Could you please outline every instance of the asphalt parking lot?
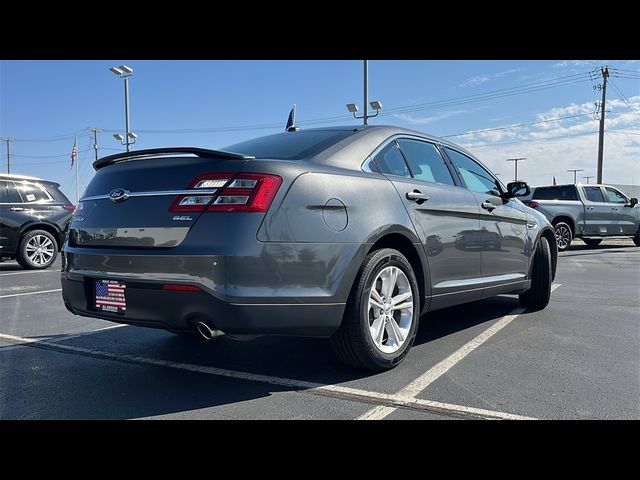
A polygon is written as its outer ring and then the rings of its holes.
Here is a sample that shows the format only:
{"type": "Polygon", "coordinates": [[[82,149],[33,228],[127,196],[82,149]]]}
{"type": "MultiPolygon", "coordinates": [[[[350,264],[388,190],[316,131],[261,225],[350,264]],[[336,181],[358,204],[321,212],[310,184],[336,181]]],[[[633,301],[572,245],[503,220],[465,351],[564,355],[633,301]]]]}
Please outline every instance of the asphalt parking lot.
{"type": "Polygon", "coordinates": [[[52,269],[39,272],[21,270],[15,262],[0,263],[0,419],[125,419],[148,418],[195,419],[480,419],[640,419],[640,250],[630,241],[605,241],[600,248],[589,249],[578,241],[568,251],[561,253],[551,303],[543,312],[523,312],[514,296],[502,296],[428,314],[423,317],[415,345],[405,361],[396,369],[379,375],[348,369],[335,359],[326,339],[264,337],[244,343],[221,337],[210,341],[75,316],[66,311],[60,296],[59,258],[52,269]]]}

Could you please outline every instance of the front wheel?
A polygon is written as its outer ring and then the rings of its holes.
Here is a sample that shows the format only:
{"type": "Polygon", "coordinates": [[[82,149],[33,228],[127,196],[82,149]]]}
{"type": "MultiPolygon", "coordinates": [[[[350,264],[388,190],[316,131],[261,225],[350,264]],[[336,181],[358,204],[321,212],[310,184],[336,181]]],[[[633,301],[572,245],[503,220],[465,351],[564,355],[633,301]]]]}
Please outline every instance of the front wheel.
{"type": "Polygon", "coordinates": [[[571,227],[567,223],[563,222],[559,222],[554,225],[558,251],[565,251],[570,245],[572,241],[573,237],[573,233],[571,227]]]}
{"type": "Polygon", "coordinates": [[[536,248],[533,260],[531,279],[531,288],[526,292],[519,295],[519,300],[521,305],[531,310],[540,310],[545,308],[548,304],[550,300],[552,277],[551,255],[548,241],[545,237],[541,237],[536,248]]]}
{"type": "Polygon", "coordinates": [[[583,239],[583,242],[589,247],[595,247],[601,244],[602,240],[603,239],[583,239]]]}
{"type": "Polygon", "coordinates": [[[375,371],[384,371],[395,367],[403,360],[414,342],[419,320],[420,308],[419,290],[414,272],[406,257],[396,250],[387,248],[373,252],[365,258],[349,297],[342,325],[331,338],[332,347],[340,360],[348,365],[375,371]]]}
{"type": "Polygon", "coordinates": [[[633,238],[634,244],[639,247],[640,247],[640,225],[638,229],[636,232],[636,233],[633,238]]]}

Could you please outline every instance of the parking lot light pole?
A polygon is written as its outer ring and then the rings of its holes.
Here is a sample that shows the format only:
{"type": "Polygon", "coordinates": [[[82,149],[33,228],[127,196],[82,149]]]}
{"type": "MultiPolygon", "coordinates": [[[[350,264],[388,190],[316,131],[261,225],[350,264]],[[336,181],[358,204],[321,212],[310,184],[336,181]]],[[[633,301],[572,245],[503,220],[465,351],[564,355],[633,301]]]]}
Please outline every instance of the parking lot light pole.
{"type": "Polygon", "coordinates": [[[522,157],[520,158],[511,158],[506,160],[506,161],[511,162],[515,162],[515,168],[514,177],[514,181],[518,181],[518,162],[526,159],[526,157],[522,157]]]}
{"type": "Polygon", "coordinates": [[[577,172],[580,172],[585,170],[583,169],[569,169],[566,171],[571,172],[573,172],[574,178],[574,184],[578,183],[577,182],[577,172]]]}
{"type": "Polygon", "coordinates": [[[129,101],[129,93],[128,78],[133,75],[133,70],[129,67],[125,65],[122,65],[118,67],[111,67],[109,70],[124,80],[124,90],[125,112],[125,133],[123,137],[124,141],[123,145],[127,146],[125,151],[129,152],[131,144],[135,143],[136,136],[130,130],[129,101]],[[132,142],[129,140],[135,140],[132,142]]]}

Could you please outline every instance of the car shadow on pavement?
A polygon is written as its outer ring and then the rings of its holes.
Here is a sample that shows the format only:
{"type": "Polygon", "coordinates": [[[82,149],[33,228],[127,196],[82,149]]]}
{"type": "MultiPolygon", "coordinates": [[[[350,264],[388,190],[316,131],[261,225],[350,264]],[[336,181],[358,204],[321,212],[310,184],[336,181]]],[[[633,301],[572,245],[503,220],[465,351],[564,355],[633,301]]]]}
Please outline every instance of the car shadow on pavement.
{"type": "MultiPolygon", "coordinates": [[[[164,331],[129,326],[86,334],[77,338],[49,337],[49,341],[68,349],[62,351],[54,347],[36,348],[24,347],[0,353],[0,383],[14,388],[3,388],[0,394],[0,419],[23,418],[123,419],[170,415],[174,418],[305,418],[311,415],[298,396],[270,398],[274,393],[297,389],[191,371],[189,367],[209,367],[324,384],[348,384],[354,388],[377,389],[383,381],[389,391],[397,391],[404,385],[401,372],[393,371],[381,374],[346,367],[336,360],[327,339],[265,336],[243,343],[223,336],[207,342],[196,336],[177,336],[164,331]],[[144,359],[162,362],[158,366],[145,364],[144,359]],[[100,357],[100,352],[116,355],[117,359],[100,357]]],[[[415,344],[420,345],[487,323],[487,327],[495,320],[512,311],[518,304],[516,297],[501,296],[430,313],[423,317],[415,344]]],[[[428,364],[440,359],[425,358],[428,364]]],[[[458,347],[468,341],[460,338],[458,347]]]]}

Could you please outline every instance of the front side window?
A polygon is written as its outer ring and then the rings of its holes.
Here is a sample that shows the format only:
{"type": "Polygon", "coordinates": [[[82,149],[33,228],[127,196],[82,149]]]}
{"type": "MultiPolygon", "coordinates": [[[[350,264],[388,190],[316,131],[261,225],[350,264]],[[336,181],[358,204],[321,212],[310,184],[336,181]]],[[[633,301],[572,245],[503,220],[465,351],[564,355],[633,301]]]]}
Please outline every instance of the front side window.
{"type": "Polygon", "coordinates": [[[448,185],[454,186],[455,184],[451,175],[442,157],[434,144],[421,141],[405,139],[401,139],[398,141],[404,153],[410,170],[414,178],[425,181],[435,182],[448,185]]]}
{"type": "Polygon", "coordinates": [[[16,188],[21,198],[24,203],[47,202],[53,199],[49,195],[44,186],[38,184],[32,183],[24,182],[22,183],[17,183],[16,188]]]}
{"type": "Polygon", "coordinates": [[[446,152],[455,166],[458,170],[468,189],[475,192],[496,196],[500,196],[500,190],[497,181],[491,173],[470,158],[456,151],[445,147],[446,152]]]}
{"type": "Polygon", "coordinates": [[[603,195],[601,191],[600,187],[584,187],[585,193],[586,196],[589,201],[594,202],[605,202],[603,195]]]}
{"type": "Polygon", "coordinates": [[[395,142],[392,142],[379,153],[376,156],[374,160],[376,165],[381,173],[386,174],[403,177],[411,177],[409,170],[403,157],[395,142]]]}
{"type": "Polygon", "coordinates": [[[613,203],[627,204],[627,198],[619,192],[616,190],[610,187],[606,187],[606,191],[608,202],[613,203]]]}
{"type": "Polygon", "coordinates": [[[6,182],[2,181],[0,181],[0,204],[4,203],[8,203],[7,200],[6,182]]]}

